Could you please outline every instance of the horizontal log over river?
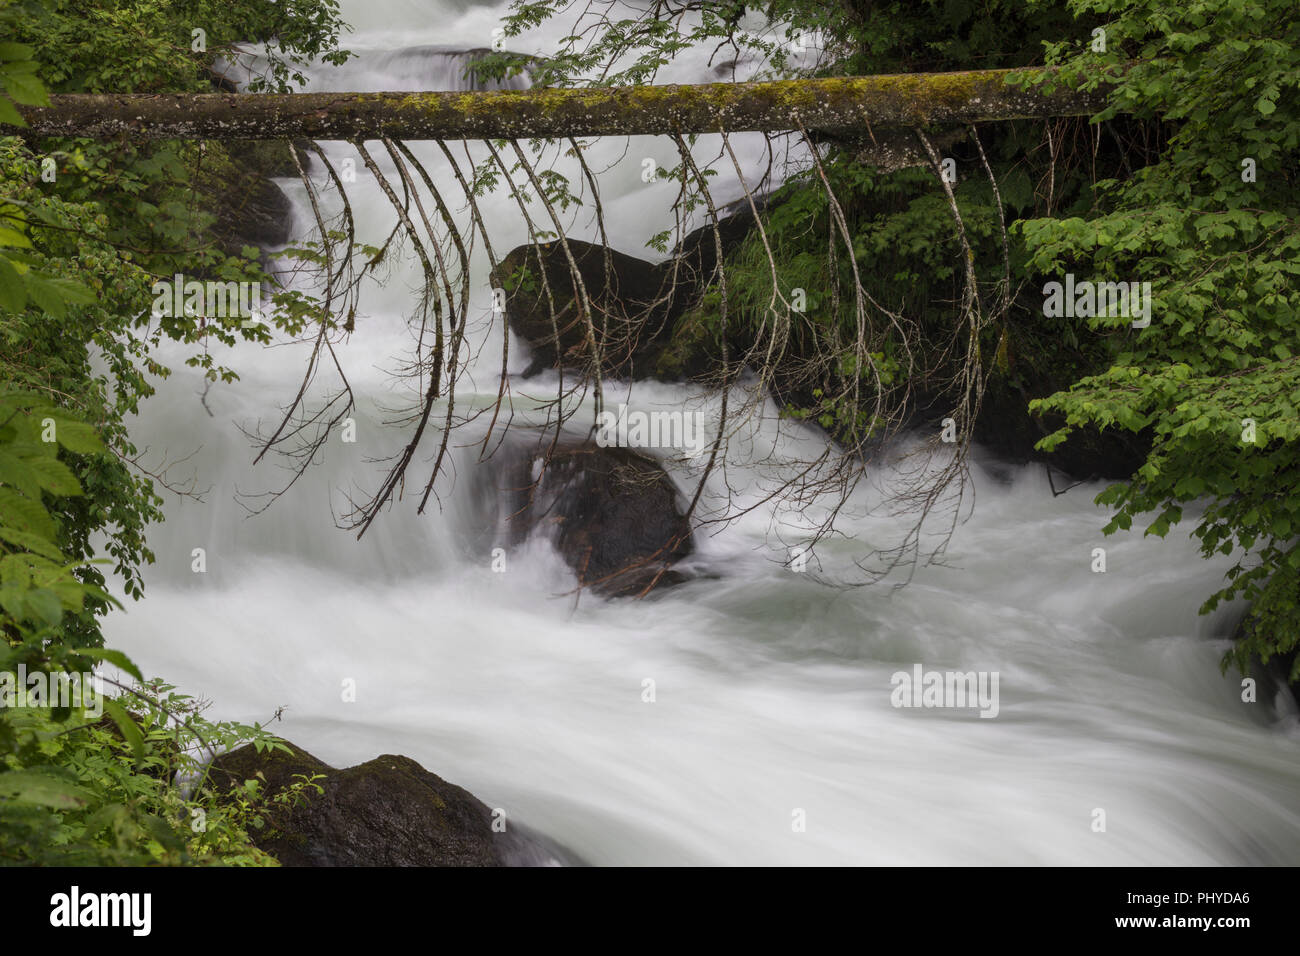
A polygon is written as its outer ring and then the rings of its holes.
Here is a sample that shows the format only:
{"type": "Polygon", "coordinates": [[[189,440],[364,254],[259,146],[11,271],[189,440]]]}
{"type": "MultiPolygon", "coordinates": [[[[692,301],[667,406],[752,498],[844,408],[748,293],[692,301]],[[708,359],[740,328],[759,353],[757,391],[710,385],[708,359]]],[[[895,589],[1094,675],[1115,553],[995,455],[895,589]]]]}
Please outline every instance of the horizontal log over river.
{"type": "Polygon", "coordinates": [[[872,128],[925,126],[1092,114],[1104,108],[1105,92],[1025,89],[1007,83],[1010,69],[962,72],[807,79],[771,82],[486,91],[257,94],[66,94],[52,96],[50,107],[22,107],[30,135],[111,138],[124,135],[158,139],[300,139],[350,140],[388,137],[412,140],[516,138],[792,130],[858,131],[867,139],[872,128]]]}

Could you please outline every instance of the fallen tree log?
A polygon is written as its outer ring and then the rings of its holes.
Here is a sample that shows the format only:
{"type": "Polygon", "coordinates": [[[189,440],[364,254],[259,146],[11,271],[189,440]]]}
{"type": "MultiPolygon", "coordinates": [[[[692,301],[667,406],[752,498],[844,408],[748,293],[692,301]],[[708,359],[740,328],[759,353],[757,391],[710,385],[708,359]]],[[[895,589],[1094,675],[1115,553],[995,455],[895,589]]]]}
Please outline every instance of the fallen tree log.
{"type": "Polygon", "coordinates": [[[301,93],[293,94],[54,94],[48,107],[21,107],[29,136],[228,140],[305,138],[325,140],[351,140],[390,137],[403,140],[515,138],[794,130],[867,134],[873,128],[963,124],[1098,113],[1105,104],[1104,91],[1022,89],[1007,83],[1008,70],[788,80],[777,82],[460,92],[301,93]]]}

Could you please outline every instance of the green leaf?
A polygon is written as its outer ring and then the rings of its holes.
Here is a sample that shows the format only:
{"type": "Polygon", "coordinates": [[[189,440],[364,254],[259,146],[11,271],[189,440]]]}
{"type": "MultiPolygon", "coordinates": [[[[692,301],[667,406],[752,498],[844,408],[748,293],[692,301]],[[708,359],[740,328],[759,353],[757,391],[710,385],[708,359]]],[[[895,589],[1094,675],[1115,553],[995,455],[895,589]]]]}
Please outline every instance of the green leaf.
{"type": "Polygon", "coordinates": [[[95,454],[103,451],[103,445],[95,429],[86,423],[68,417],[58,412],[54,412],[51,417],[55,418],[55,437],[58,444],[77,454],[95,454]]]}
{"type": "Polygon", "coordinates": [[[75,653],[112,664],[136,679],[143,682],[144,678],[137,666],[121,651],[105,648],[88,648],[77,648],[75,653]]]}
{"type": "Polygon", "coordinates": [[[28,467],[38,475],[41,488],[57,496],[73,497],[82,495],[81,486],[74,474],[64,463],[54,458],[34,458],[27,462],[28,467]]]}
{"type": "Polygon", "coordinates": [[[0,41],[0,61],[26,61],[33,59],[33,51],[29,45],[8,41],[0,41]]]}
{"type": "Polygon", "coordinates": [[[89,791],[65,779],[34,770],[14,770],[0,774],[0,802],[8,800],[24,805],[42,806],[63,810],[74,810],[86,805],[93,796],[89,791]]]}
{"type": "Polygon", "coordinates": [[[12,102],[6,98],[0,97],[0,124],[6,124],[19,127],[25,127],[27,124],[12,102]]]}
{"type": "Polygon", "coordinates": [[[98,301],[98,297],[94,291],[78,282],[65,278],[44,279],[44,284],[55,290],[67,302],[73,304],[92,304],[98,301]]]}
{"type": "Polygon", "coordinates": [[[49,106],[48,93],[38,77],[33,74],[10,68],[0,70],[0,81],[15,102],[30,106],[49,106]]]}
{"type": "Polygon", "coordinates": [[[28,237],[21,232],[12,228],[5,226],[0,226],[0,246],[14,248],[31,248],[31,243],[28,237]]]}
{"type": "Polygon", "coordinates": [[[61,622],[64,610],[63,603],[58,594],[48,588],[34,588],[26,592],[24,596],[24,602],[26,606],[27,615],[53,627],[61,622]]]}
{"type": "Polygon", "coordinates": [[[27,292],[34,303],[44,311],[57,319],[65,319],[67,311],[65,300],[57,288],[52,286],[40,277],[29,273],[27,277],[27,292]]]}
{"type": "MultiPolygon", "coordinates": [[[[27,291],[21,277],[7,258],[0,256],[0,308],[16,313],[22,311],[27,301],[27,291]]],[[[3,105],[6,101],[0,100],[0,122],[5,121],[3,105]]]]}
{"type": "Polygon", "coordinates": [[[0,539],[20,548],[39,554],[56,561],[64,561],[64,556],[57,546],[50,541],[37,535],[0,524],[0,539]]]}
{"type": "Polygon", "coordinates": [[[39,501],[25,497],[6,487],[0,487],[0,515],[4,516],[5,523],[11,527],[38,535],[51,541],[55,540],[56,530],[53,520],[39,501]]]}
{"type": "Polygon", "coordinates": [[[131,716],[117,700],[107,699],[103,701],[104,710],[116,724],[137,759],[144,757],[144,740],[142,731],[131,716]]]}
{"type": "Polygon", "coordinates": [[[29,463],[0,447],[0,484],[11,485],[29,498],[35,498],[39,495],[41,487],[39,476],[29,463]]]}

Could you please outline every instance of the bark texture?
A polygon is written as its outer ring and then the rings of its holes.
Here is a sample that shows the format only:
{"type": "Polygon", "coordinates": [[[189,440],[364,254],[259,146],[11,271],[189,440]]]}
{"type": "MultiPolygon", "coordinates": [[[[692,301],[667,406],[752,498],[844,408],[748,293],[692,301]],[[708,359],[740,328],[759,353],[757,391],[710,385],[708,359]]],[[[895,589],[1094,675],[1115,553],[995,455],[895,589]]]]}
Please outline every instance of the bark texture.
{"type": "Polygon", "coordinates": [[[52,96],[50,107],[22,107],[29,135],[110,138],[121,136],[161,139],[375,139],[385,136],[404,140],[510,138],[788,130],[798,128],[830,132],[867,131],[878,127],[921,126],[1092,114],[1104,106],[1104,91],[1026,90],[1007,84],[1008,69],[946,73],[809,79],[758,83],[649,86],[588,89],[539,89],[520,91],[255,94],[66,94],[52,96]]]}

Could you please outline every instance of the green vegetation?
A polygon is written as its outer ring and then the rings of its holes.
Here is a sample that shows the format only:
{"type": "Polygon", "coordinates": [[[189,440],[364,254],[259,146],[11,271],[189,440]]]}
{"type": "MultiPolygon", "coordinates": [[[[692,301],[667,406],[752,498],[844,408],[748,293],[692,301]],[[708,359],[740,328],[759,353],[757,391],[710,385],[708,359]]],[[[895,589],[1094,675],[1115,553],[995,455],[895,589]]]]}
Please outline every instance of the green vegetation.
{"type": "MultiPolygon", "coordinates": [[[[153,282],[179,272],[207,279],[265,282],[257,248],[233,248],[217,217],[223,198],[220,171],[237,165],[224,147],[201,143],[34,142],[0,137],[0,554],[0,672],[78,674],[106,661],[141,682],[99,706],[48,706],[59,701],[18,697],[26,706],[0,708],[0,863],[275,863],[249,846],[246,828],[265,825],[267,809],[303,796],[309,780],[273,796],[253,786],[220,804],[203,788],[180,788],[199,774],[210,750],[252,740],[260,747],[280,746],[261,727],[208,722],[202,704],[144,677],[121,653],[103,648],[98,619],[116,604],[106,592],[108,573],[135,600],[142,595],[140,567],[152,560],[144,528],[161,517],[152,477],[140,470],[124,423],[168,371],[153,355],[154,347],[166,339],[194,346],[186,361],[214,379],[235,377],[207,354],[211,341],[266,340],[267,328],[209,316],[151,316],[153,282]]],[[[262,88],[287,89],[308,57],[340,60],[335,0],[283,3],[140,0],[101,6],[57,0],[0,0],[0,120],[19,123],[15,104],[40,105],[54,92],[199,91],[211,89],[210,66],[237,41],[274,36],[262,88]]],[[[314,303],[277,292],[286,327],[305,320],[314,303]]]]}
{"type": "Polygon", "coordinates": [[[258,726],[210,722],[202,717],[202,704],[157,681],[148,682],[122,653],[98,647],[74,645],[70,637],[94,600],[101,607],[115,602],[98,587],[83,580],[85,568],[60,545],[59,525],[74,513],[59,506],[87,495],[62,455],[92,462],[108,454],[94,428],[39,395],[12,391],[0,393],[0,585],[0,623],[7,639],[0,649],[0,694],[0,862],[54,865],[204,864],[263,865],[275,863],[250,845],[248,827],[263,828],[276,809],[303,798],[315,782],[306,778],[270,794],[255,779],[221,799],[202,786],[209,754],[252,740],[257,748],[287,749],[258,726]],[[120,696],[97,695],[80,677],[101,661],[120,668],[140,682],[120,696]],[[60,674],[77,676],[76,692],[60,698],[52,684],[60,674]],[[44,674],[52,683],[29,692],[26,677],[44,674]]]}
{"type": "MultiPolygon", "coordinates": [[[[1036,405],[1065,415],[1068,424],[1043,443],[1050,449],[1080,426],[1152,431],[1153,449],[1131,480],[1108,489],[1098,500],[1116,509],[1108,533],[1153,514],[1145,533],[1164,536],[1197,502],[1194,532],[1204,553],[1234,556],[1226,585],[1206,600],[1207,612],[1223,600],[1241,596],[1253,602],[1251,627],[1231,655],[1243,668],[1250,658],[1291,654],[1300,644],[1300,406],[1300,186],[1296,163],[1300,151],[1300,9],[1282,0],[1245,0],[1171,8],[1146,0],[1087,0],[1074,6],[1105,19],[1109,43],[1105,54],[1053,46],[1048,61],[1061,64],[1063,82],[1087,83],[1103,71],[1119,78],[1112,101],[1152,124],[1164,123],[1168,137],[1157,160],[1125,177],[1112,172],[1095,183],[1096,204],[1084,218],[1037,219],[1022,224],[1031,267],[1046,272],[1068,267],[1101,278],[1140,278],[1153,284],[1153,325],[1131,336],[1118,329],[1119,321],[1101,318],[1090,323],[1114,342],[1108,367],[1036,405]]],[[[1300,657],[1295,657],[1290,676],[1300,678],[1300,657]]]]}
{"type": "MultiPolygon", "coordinates": [[[[1300,387],[1295,356],[1300,350],[1300,186],[1297,175],[1300,10],[1284,0],[1189,4],[1176,8],[1150,0],[1079,0],[1068,5],[1078,19],[1066,25],[1056,3],[1003,3],[988,21],[963,3],[907,4],[876,14],[862,27],[877,39],[846,69],[939,68],[1012,63],[1030,41],[1046,41],[1045,63],[1060,68],[1057,83],[1088,89],[1104,77],[1115,83],[1110,107],[1088,124],[1015,124],[981,131],[1010,225],[1012,284],[1023,290],[1006,321],[988,330],[983,353],[993,358],[990,388],[1038,395],[1030,409],[1061,425],[1038,446],[1049,451],[1083,434],[1119,430],[1151,437],[1151,450],[1129,480],[1113,485],[1096,499],[1115,510],[1105,532],[1126,529],[1146,515],[1146,533],[1163,536],[1189,512],[1204,553],[1235,557],[1225,587],[1207,598],[1204,612],[1235,596],[1253,601],[1252,624],[1223,665],[1290,654],[1300,643],[1300,470],[1300,387]],[[1124,316],[1071,319],[1043,315],[1042,285],[1069,272],[1088,280],[1152,282],[1152,325],[1136,330],[1124,316]],[[927,52],[920,62],[900,54],[920,41],[927,52]],[[881,35],[903,40],[891,50],[880,42],[881,35]],[[997,22],[997,35],[978,33],[997,22]]],[[[954,300],[958,251],[929,170],[874,178],[844,162],[837,167],[857,211],[855,239],[873,269],[872,294],[919,316],[952,314],[934,304],[954,300]]],[[[955,188],[981,276],[997,276],[999,229],[988,178],[971,173],[955,188]]],[[[822,209],[789,213],[777,207],[774,231],[797,242],[798,229],[826,229],[822,209]]],[[[794,255],[779,257],[795,269],[783,282],[826,289],[823,271],[794,255]]],[[[820,192],[793,185],[787,206],[817,202],[820,192]]]]}
{"type": "MultiPolygon", "coordinates": [[[[689,41],[766,56],[773,76],[790,76],[789,40],[818,30],[826,50],[818,76],[1046,65],[1057,70],[1048,82],[1079,90],[1111,82],[1110,107],[1091,120],[986,124],[977,144],[960,130],[942,151],[961,170],[954,187],[989,320],[973,350],[987,376],[983,407],[998,409],[975,427],[991,441],[1018,431],[1040,450],[1084,462],[1121,441],[1132,473],[1096,499],[1113,510],[1107,534],[1146,520],[1146,533],[1163,536],[1186,516],[1205,554],[1235,557],[1224,587],[1206,598],[1204,612],[1233,597],[1252,601],[1250,625],[1223,665],[1290,655],[1300,647],[1300,411],[1300,324],[1300,185],[1297,181],[1300,10],[1288,0],[1228,0],[1171,6],[1154,0],[1002,0],[978,5],[962,0],[870,3],[774,0],[766,4],[711,4],[688,38],[665,22],[627,21],[609,26],[593,44],[576,37],[533,74],[565,86],[621,56],[619,70],[600,73],[599,84],[646,82],[689,41]],[[1136,329],[1125,316],[1082,318],[1045,315],[1043,285],[1070,273],[1080,280],[1151,282],[1151,326],[1136,329]],[[748,32],[758,11],[783,26],[757,37],[748,32]],[[992,311],[1005,275],[1013,293],[1007,310],[992,311]],[[999,204],[1008,226],[1004,253],[999,204]],[[1027,427],[1026,406],[1042,424],[1027,427]]],[[[869,371],[849,346],[857,326],[848,256],[828,256],[826,237],[835,230],[818,169],[796,176],[770,198],[764,219],[773,263],[754,234],[729,261],[729,335],[742,350],[770,336],[772,295],[804,290],[808,307],[777,342],[793,366],[818,368],[814,380],[776,377],[774,385],[791,415],[816,420],[852,448],[882,427],[856,399],[855,385],[899,390],[920,414],[934,414],[959,369],[950,347],[964,284],[962,256],[946,197],[928,164],[882,174],[858,159],[871,140],[834,141],[824,167],[847,221],[867,294],[910,323],[871,329],[869,371]],[[922,359],[899,367],[905,348],[922,359]]],[[[685,316],[678,336],[721,338],[716,307],[685,316]]],[[[552,4],[520,0],[512,31],[553,16],[552,4]]],[[[500,53],[482,67],[500,72],[524,63],[500,53]]],[[[1300,679],[1300,654],[1290,674],[1300,679]]]]}
{"type": "MultiPolygon", "coordinates": [[[[1108,79],[1112,106],[1096,118],[991,124],[978,132],[926,130],[961,171],[952,187],[984,302],[1006,299],[970,346],[988,377],[984,397],[1041,416],[1052,454],[1122,431],[1150,446],[1130,476],[1097,497],[1114,512],[1107,533],[1141,523],[1161,537],[1186,518],[1206,555],[1229,554],[1236,562],[1204,611],[1236,597],[1252,601],[1251,625],[1224,665],[1293,654],[1300,642],[1300,282],[1300,109],[1300,11],[1291,0],[1195,0],[1175,7],[1155,0],[991,0],[978,6],[966,0],[778,0],[706,5],[700,25],[684,34],[670,17],[610,23],[592,39],[576,37],[547,61],[493,53],[475,66],[484,78],[527,69],[543,84],[561,88],[617,59],[598,84],[648,83],[686,46],[714,42],[762,53],[774,78],[793,75],[789,44],[818,30],[832,54],[816,71],[826,76],[1052,65],[1053,82],[1080,89],[1108,79]],[[1152,324],[1135,329],[1128,317],[1069,318],[1044,314],[1043,285],[1070,273],[1082,280],[1151,282],[1152,324]],[[765,37],[743,33],[755,8],[783,26],[765,37]]],[[[190,346],[186,361],[215,381],[236,377],[211,357],[210,344],[268,340],[269,329],[232,318],[151,315],[153,282],[179,273],[211,280],[268,282],[256,248],[242,246],[220,218],[240,175],[234,148],[212,143],[0,140],[0,647],[0,670],[74,674],[107,662],[138,681],[104,704],[103,717],[84,706],[0,707],[0,863],[274,863],[249,845],[248,830],[273,824],[276,808],[310,795],[312,779],[272,795],[254,783],[219,799],[195,782],[208,752],[246,741],[277,748],[262,726],[207,722],[203,705],[143,676],[124,655],[103,647],[99,619],[114,608],[109,577],[133,600],[142,597],[141,567],[152,561],[145,530],[162,516],[153,478],[139,469],[125,423],[169,371],[154,354],[164,340],[190,346]]],[[[900,394],[919,416],[941,406],[963,359],[951,346],[966,273],[947,195],[925,164],[884,172],[860,161],[875,136],[831,140],[822,166],[797,174],[769,198],[762,217],[772,260],[754,233],[728,261],[729,324],[718,321],[719,289],[683,318],[670,364],[685,365],[690,349],[764,344],[772,295],[807,297],[779,350],[806,373],[772,382],[791,415],[816,421],[851,447],[869,440],[882,426],[856,397],[859,386],[900,394]],[[837,224],[821,176],[837,196],[866,292],[908,323],[877,322],[862,355],[845,345],[858,334],[850,257],[825,254],[837,224]]],[[[18,123],[17,105],[42,105],[48,92],[204,91],[212,88],[212,66],[240,40],[271,40],[266,70],[253,88],[289,91],[306,59],[342,60],[336,0],[129,0],[100,6],[66,0],[0,0],[0,121],[18,123]]],[[[290,331],[334,320],[303,296],[273,289],[276,321],[290,331]]],[[[516,33],[554,14],[554,2],[519,0],[506,33],[516,33]]],[[[581,201],[554,172],[540,173],[541,189],[561,209],[581,201]]]]}

